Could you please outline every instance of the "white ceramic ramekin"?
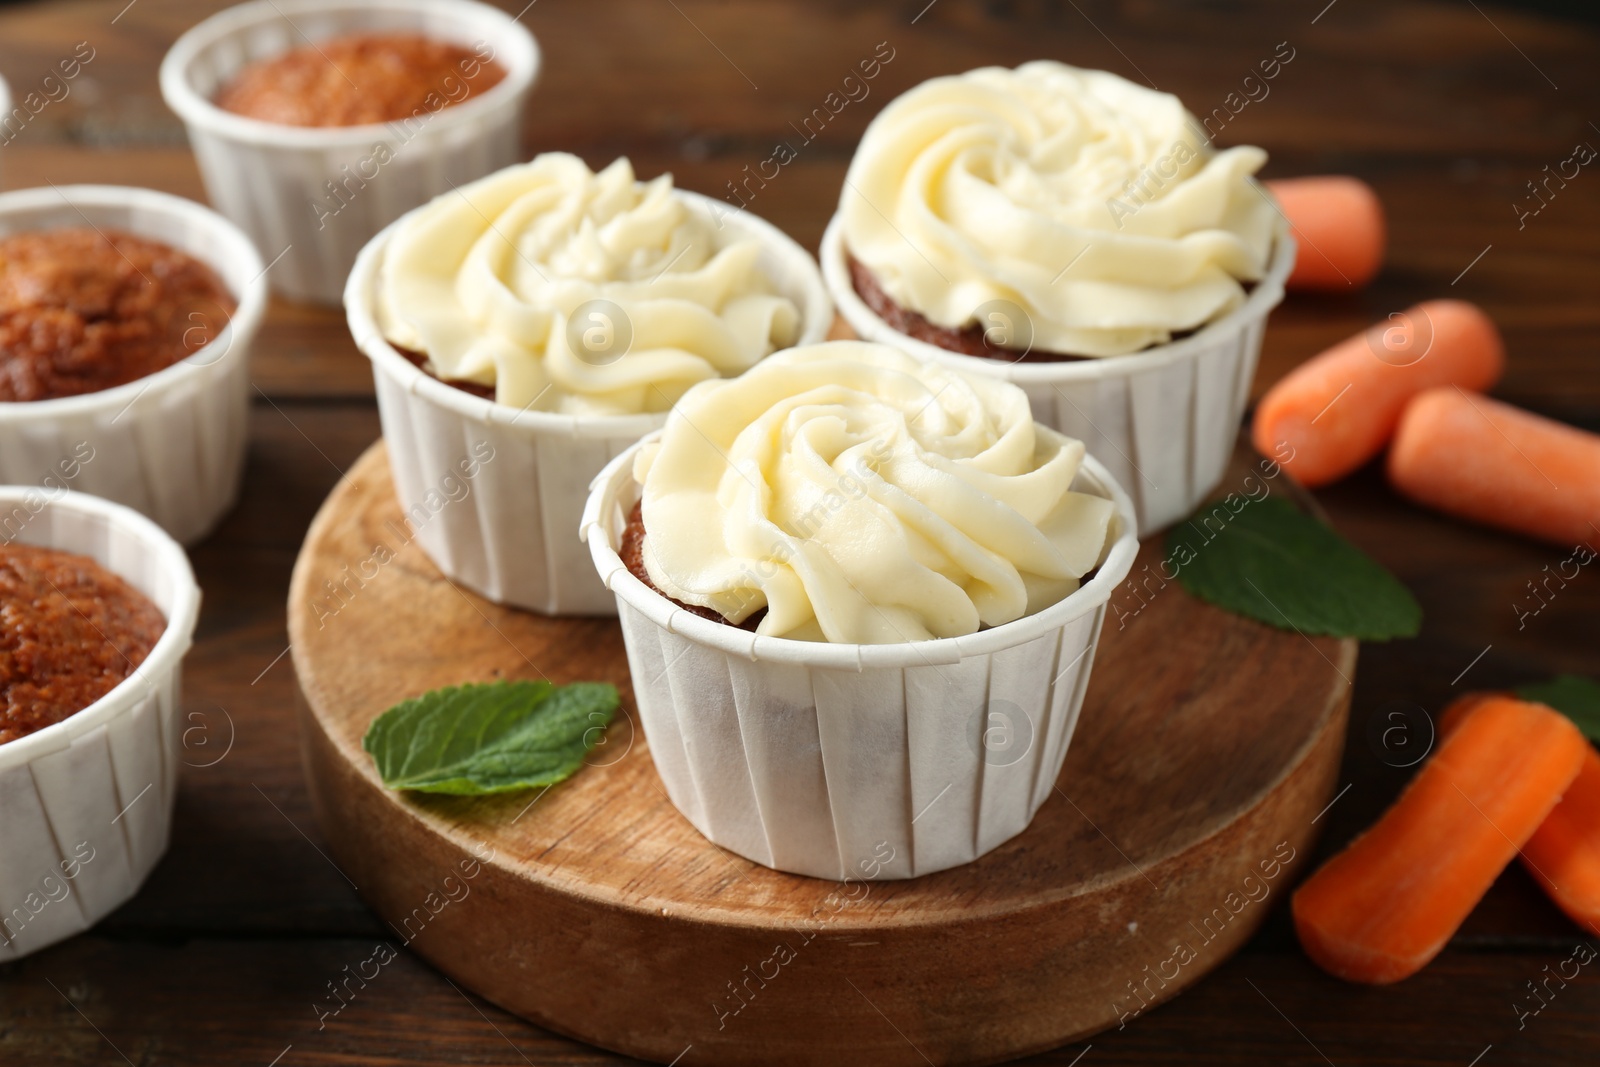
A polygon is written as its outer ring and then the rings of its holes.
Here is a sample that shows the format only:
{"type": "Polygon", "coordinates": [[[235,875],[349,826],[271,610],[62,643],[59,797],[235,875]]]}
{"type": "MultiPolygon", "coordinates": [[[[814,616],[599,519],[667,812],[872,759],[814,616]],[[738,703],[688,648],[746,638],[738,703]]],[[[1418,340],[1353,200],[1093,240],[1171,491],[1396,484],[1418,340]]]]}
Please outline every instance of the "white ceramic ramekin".
{"type": "Polygon", "coordinates": [[[904,335],[883,321],[857,294],[852,283],[840,216],[835,215],[822,239],[821,264],[826,283],[840,313],[862,339],[889,344],[920,358],[1007,380],[1027,391],[1035,419],[1083,442],[1132,496],[1142,536],[1155,532],[1190,514],[1221,480],[1233,450],[1259,356],[1267,315],[1284,297],[1284,282],[1295,261],[1295,243],[1282,226],[1265,276],[1253,287],[1241,308],[1185,338],[1130,355],[1061,362],[1007,362],[957,353],[904,335]]]}
{"type": "Polygon", "coordinates": [[[262,261],[248,238],[222,216],[192,201],[147,189],[85,185],[21,190],[0,195],[0,235],[36,230],[86,226],[127,231],[166,243],[212,266],[238,303],[232,317],[213,341],[180,362],[144,378],[95,393],[42,401],[0,403],[0,483],[56,486],[89,493],[136,508],[186,545],[206,536],[235,501],[245,458],[250,385],[248,356],[266,309],[267,289],[262,261]]]}
{"type": "Polygon", "coordinates": [[[379,230],[410,208],[519,160],[519,120],[540,68],[540,52],[531,32],[508,14],[474,0],[259,0],[223,10],[180,36],[161,63],[162,96],[185,123],[211,202],[252,236],[270,261],[281,255],[272,272],[273,289],[295,299],[337,304],[358,252],[379,230]],[[210,101],[243,66],[331,36],[365,32],[416,32],[469,47],[487,43],[507,77],[487,91],[409,122],[330,128],[303,128],[260,121],[221,110],[210,101]]]}
{"type": "Polygon", "coordinates": [[[632,475],[635,447],[619,456],[597,477],[582,521],[595,568],[617,600],[636,702],[656,768],[674,805],[708,840],[770,868],[827,879],[914,877],[970,862],[1023,831],[1052,790],[1076,725],[1109,597],[1127,575],[1138,549],[1131,501],[1100,464],[1087,457],[1073,488],[1111,498],[1117,509],[1116,539],[1097,572],[1073,594],[1037,614],[965,637],[881,645],[832,644],[765,637],[692,614],[648,587],[626,569],[617,551],[639,488],[632,475]]]}
{"type": "MultiPolygon", "coordinates": [[[[600,583],[577,534],[592,479],[610,459],[665,422],[666,415],[582,416],[521,410],[478,397],[431,377],[393,349],[377,327],[372,304],[383,248],[398,221],[374,238],[358,259],[345,295],[349,328],[359,348],[371,359],[396,493],[423,549],[446,576],[497,602],[546,614],[613,615],[616,601],[600,583]],[[464,463],[479,468],[470,479],[463,479],[464,463]]],[[[726,241],[753,239],[762,245],[757,267],[801,310],[800,345],[824,341],[834,314],[814,258],[780,230],[749,212],[728,212],[722,202],[680,189],[675,193],[715,220],[726,241]]]]}
{"type": "Polygon", "coordinates": [[[166,849],[177,782],[180,745],[180,664],[190,647],[201,597],[183,549],[153,523],[128,508],[75,492],[54,493],[35,487],[0,486],[0,539],[87,555],[147,595],[165,617],[168,626],[144,662],[110,693],[71,717],[0,747],[0,962],[26,955],[85,930],[133,896],[166,849]]]}

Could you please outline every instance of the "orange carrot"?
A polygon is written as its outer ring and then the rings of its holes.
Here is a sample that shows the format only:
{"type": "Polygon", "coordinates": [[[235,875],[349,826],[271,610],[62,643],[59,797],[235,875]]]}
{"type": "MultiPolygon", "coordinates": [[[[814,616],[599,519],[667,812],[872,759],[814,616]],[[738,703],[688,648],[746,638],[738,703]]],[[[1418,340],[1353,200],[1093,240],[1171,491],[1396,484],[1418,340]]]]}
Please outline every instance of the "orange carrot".
{"type": "Polygon", "coordinates": [[[1441,949],[1509,861],[1545,819],[1578,773],[1589,745],[1571,721],[1544,706],[1497,696],[1470,710],[1381,820],[1331,859],[1295,892],[1291,905],[1298,937],[1314,963],[1348,981],[1385,985],[1407,977],[1425,966],[1441,949]]]}
{"type": "Polygon", "coordinates": [[[1387,463],[1391,485],[1412,499],[1451,514],[1568,546],[1600,540],[1600,436],[1482,397],[1445,387],[1420,395],[1406,407],[1387,463]]]}
{"type": "Polygon", "coordinates": [[[1522,849],[1522,862],[1548,895],[1574,922],[1600,936],[1600,755],[1590,746],[1579,773],[1562,798],[1522,849]]]}
{"type": "Polygon", "coordinates": [[[1290,222],[1298,247],[1297,260],[1286,284],[1291,290],[1352,291],[1368,284],[1382,265],[1386,241],[1386,225],[1381,203],[1369,184],[1347,176],[1313,176],[1273,181],[1265,183],[1290,222]]]}
{"type": "Polygon", "coordinates": [[[1489,700],[1499,698],[1515,698],[1514,694],[1504,691],[1469,691],[1458,697],[1445,707],[1437,719],[1435,744],[1440,744],[1464,719],[1467,714],[1489,700]]]}
{"type": "Polygon", "coordinates": [[[1504,345],[1492,321],[1476,306],[1460,301],[1439,300],[1422,303],[1308,360],[1278,382],[1264,396],[1254,417],[1253,440],[1260,454],[1276,459],[1303,485],[1316,486],[1335,481],[1374,458],[1389,440],[1409,399],[1426,390],[1447,384],[1482,391],[1497,382],[1504,364],[1504,345]]]}
{"type": "MultiPolygon", "coordinates": [[[[1600,936],[1600,755],[1590,746],[1577,777],[1520,852],[1523,865],[1557,905],[1577,924],[1600,936]]],[[[1457,699],[1441,713],[1438,726],[1441,741],[1455,730],[1474,707],[1501,694],[1469,693],[1457,699]]]]}

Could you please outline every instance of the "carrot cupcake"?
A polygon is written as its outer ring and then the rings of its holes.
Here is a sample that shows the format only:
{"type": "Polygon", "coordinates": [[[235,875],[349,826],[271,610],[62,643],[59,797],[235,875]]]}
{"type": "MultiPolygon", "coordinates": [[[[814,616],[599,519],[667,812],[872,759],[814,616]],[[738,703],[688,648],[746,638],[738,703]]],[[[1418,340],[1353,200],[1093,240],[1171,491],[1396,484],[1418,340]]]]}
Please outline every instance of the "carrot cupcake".
{"type": "Polygon", "coordinates": [[[589,569],[575,534],[590,480],[611,457],[662,423],[667,410],[698,381],[740,374],[773,351],[824,337],[833,315],[813,260],[786,236],[748,213],[715,212],[707,199],[674,188],[669,175],[640,183],[625,158],[596,173],[575,156],[552,152],[446,194],[397,221],[364,250],[345,297],[353,335],[373,364],[398,496],[423,547],[446,575],[500,602],[550,613],[611,613],[614,603],[589,569]],[[474,503],[436,507],[443,478],[458,474],[472,460],[474,503]]]}
{"type": "Polygon", "coordinates": [[[38,485],[54,492],[69,488],[126,504],[147,515],[183,544],[198,541],[212,530],[236,500],[245,460],[249,397],[249,354],[268,302],[264,266],[247,237],[227,220],[195,202],[151,190],[112,186],[54,186],[0,193],[0,484],[38,485]]]}
{"type": "Polygon", "coordinates": [[[1023,386],[1040,420],[1087,441],[1130,489],[1146,531],[1186,514],[1220,478],[1234,439],[1267,312],[1279,301],[1294,251],[1278,210],[1253,177],[1267,158],[1257,147],[1216,148],[1178,99],[1108,74],[1040,60],[1014,69],[986,68],[926,82],[891,102],[870,124],[852,162],[823,250],[825,277],[841,311],[861,336],[1023,386]]]}
{"type": "Polygon", "coordinates": [[[512,14],[473,0],[254,0],[212,14],[179,37],[161,63],[162,98],[183,121],[212,204],[249,233],[272,265],[269,279],[275,291],[295,299],[337,305],[359,249],[400,213],[523,158],[519,143],[521,118],[541,65],[535,37],[512,14]]]}
{"type": "Polygon", "coordinates": [[[617,597],[639,707],[659,771],[675,804],[710,839],[767,866],[832,879],[856,874],[857,861],[873,859],[892,877],[909,877],[969,861],[1025,829],[1058,774],[1087,681],[1092,649],[1111,589],[1125,577],[1136,548],[1129,500],[1078,442],[1033,421],[1024,392],[1011,384],[919,361],[883,345],[836,341],[776,354],[735,380],[702,382],[678,401],[663,430],[615,460],[597,480],[582,524],[596,567],[617,597]]]}
{"type": "Polygon", "coordinates": [[[8,909],[0,918],[0,962],[17,959],[86,929],[132,897],[166,850],[178,778],[182,661],[191,646],[201,595],[182,548],[151,521],[128,508],[79,493],[0,485],[0,895],[8,909]]]}

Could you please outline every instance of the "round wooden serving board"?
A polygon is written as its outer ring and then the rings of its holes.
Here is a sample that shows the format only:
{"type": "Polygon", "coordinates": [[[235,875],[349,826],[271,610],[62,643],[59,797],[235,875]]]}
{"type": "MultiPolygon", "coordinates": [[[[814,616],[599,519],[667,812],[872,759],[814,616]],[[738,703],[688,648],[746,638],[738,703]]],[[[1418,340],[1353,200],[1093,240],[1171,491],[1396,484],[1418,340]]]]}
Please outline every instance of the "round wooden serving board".
{"type": "MultiPolygon", "coordinates": [[[[380,441],[352,469],[313,522],[292,579],[289,622],[312,799],[338,864],[403,943],[468,989],[543,1026],[635,1057],[681,1064],[985,1064],[1047,1048],[1108,1028],[1193,983],[1242,944],[1305,869],[1316,816],[1329,800],[1342,746],[1357,644],[1275,630],[1200,603],[1158,576],[1159,538],[1144,547],[1130,580],[1112,600],[1080,722],[1057,787],[1028,830],[973,864],[918,879],[842,885],[772,872],[707,843],[666,799],[635,716],[620,631],[615,619],[547,618],[499,607],[448,583],[408,537],[380,441]],[[434,797],[385,791],[360,743],[369,722],[393,703],[436,687],[499,677],[612,681],[623,692],[623,709],[587,767],[556,788],[485,798],[434,797]]],[[[1237,485],[1251,459],[1242,451],[1225,486],[1237,485]]]]}

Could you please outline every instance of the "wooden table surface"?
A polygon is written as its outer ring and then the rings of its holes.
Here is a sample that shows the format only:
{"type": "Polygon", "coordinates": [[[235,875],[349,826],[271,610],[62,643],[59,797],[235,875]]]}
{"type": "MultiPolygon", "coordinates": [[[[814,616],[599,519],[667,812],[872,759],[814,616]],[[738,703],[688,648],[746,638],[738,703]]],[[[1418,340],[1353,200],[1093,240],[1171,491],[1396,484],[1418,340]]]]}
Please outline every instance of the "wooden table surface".
{"type": "MultiPolygon", "coordinates": [[[[1448,295],[1479,302],[1503,327],[1511,359],[1499,397],[1599,431],[1600,177],[1583,171],[1519,226],[1526,183],[1585,143],[1600,146],[1600,30],[1491,3],[1359,0],[1158,4],[1150,0],[909,0],[899,3],[536,0],[522,15],[543,44],[546,68],[523,130],[526,150],[571,149],[596,166],[626,152],[645,177],[669,169],[685,187],[716,195],[758,163],[882,41],[895,51],[864,100],[849,104],[750,205],[814,250],[862,126],[888,98],[933,75],[1045,56],[1108,70],[1178,93],[1196,112],[1210,112],[1284,41],[1295,57],[1218,139],[1268,148],[1267,176],[1344,171],[1372,182],[1389,210],[1392,250],[1379,282],[1358,295],[1290,298],[1271,318],[1257,392],[1309,354],[1418,299],[1448,295]]],[[[313,1006],[345,967],[365,959],[386,931],[322,853],[300,769],[284,618],[288,574],[311,516],[348,464],[379,434],[370,373],[335,311],[274,303],[255,355],[250,455],[242,504],[192,555],[206,598],[186,677],[186,758],[170,852],[138,896],[89,934],[0,969],[0,1063],[145,1064],[612,1063],[618,1058],[530,1026],[458,989],[416,958],[404,954],[321,1029],[313,1006]]],[[[1282,903],[1246,950],[1189,993],[1115,1031],[1031,1060],[1036,1063],[1535,1064],[1591,1062],[1600,1040],[1600,973],[1587,968],[1533,1016],[1529,988],[1584,938],[1513,865],[1434,965],[1396,988],[1356,988],[1322,975],[1298,950],[1282,903]]],[[[1317,495],[1338,527],[1411,586],[1427,612],[1419,639],[1363,648],[1341,781],[1350,783],[1322,821],[1325,847],[1347,841],[1387,804],[1411,772],[1386,765],[1368,730],[1402,703],[1436,712],[1454,692],[1596,669],[1600,576],[1584,572],[1532,617],[1527,585],[1569,552],[1449,521],[1397,500],[1373,467],[1317,495]]],[[[0,154],[6,188],[95,180],[149,186],[204,199],[181,127],[158,97],[156,65],[176,35],[217,5],[186,0],[63,0],[0,6],[0,69],[20,96],[85,40],[95,53],[65,99],[49,104],[0,154]]],[[[884,1021],[914,1035],[916,1019],[884,1021]]]]}

